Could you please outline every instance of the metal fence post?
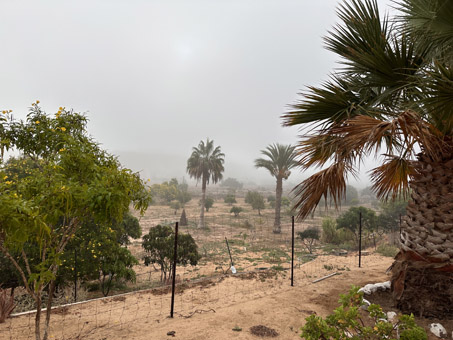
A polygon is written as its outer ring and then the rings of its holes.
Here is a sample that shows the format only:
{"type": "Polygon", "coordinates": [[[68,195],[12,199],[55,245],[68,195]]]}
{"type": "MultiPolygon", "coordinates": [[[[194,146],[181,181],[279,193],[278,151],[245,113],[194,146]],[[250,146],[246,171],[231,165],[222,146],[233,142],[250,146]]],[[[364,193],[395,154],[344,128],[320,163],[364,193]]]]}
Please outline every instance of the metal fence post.
{"type": "Polygon", "coordinates": [[[294,245],[295,231],[295,219],[293,215],[292,218],[292,250],[291,267],[291,286],[294,286],[294,245]]]}
{"type": "Polygon", "coordinates": [[[362,214],[363,213],[359,212],[359,269],[361,266],[361,257],[362,239],[362,214]]]}
{"type": "Polygon", "coordinates": [[[175,236],[174,251],[173,268],[172,287],[171,306],[170,317],[173,318],[174,310],[174,302],[175,292],[176,274],[177,254],[178,231],[178,222],[176,222],[175,225],[175,236]]]}

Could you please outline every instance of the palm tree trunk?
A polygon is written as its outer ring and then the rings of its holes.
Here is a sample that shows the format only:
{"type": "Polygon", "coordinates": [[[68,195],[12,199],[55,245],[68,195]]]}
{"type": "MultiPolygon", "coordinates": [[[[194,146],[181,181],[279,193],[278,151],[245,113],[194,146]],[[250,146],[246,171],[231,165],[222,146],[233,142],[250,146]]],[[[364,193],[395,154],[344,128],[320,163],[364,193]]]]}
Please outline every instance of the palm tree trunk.
{"type": "Polygon", "coordinates": [[[207,180],[203,174],[202,181],[202,193],[201,204],[200,219],[199,224],[199,228],[203,228],[205,227],[204,218],[205,204],[206,188],[206,184],[207,180]]]}
{"type": "Polygon", "coordinates": [[[278,176],[276,182],[276,192],[275,213],[275,217],[273,233],[281,233],[281,208],[282,188],[282,184],[283,180],[281,176],[278,176]]]}
{"type": "Polygon", "coordinates": [[[416,167],[416,173],[411,180],[412,198],[407,207],[407,216],[403,217],[401,239],[401,249],[390,269],[392,273],[392,290],[398,306],[405,313],[411,312],[417,315],[440,318],[453,316],[453,189],[453,155],[449,154],[443,157],[442,161],[433,161],[427,156],[420,153],[416,167]]]}

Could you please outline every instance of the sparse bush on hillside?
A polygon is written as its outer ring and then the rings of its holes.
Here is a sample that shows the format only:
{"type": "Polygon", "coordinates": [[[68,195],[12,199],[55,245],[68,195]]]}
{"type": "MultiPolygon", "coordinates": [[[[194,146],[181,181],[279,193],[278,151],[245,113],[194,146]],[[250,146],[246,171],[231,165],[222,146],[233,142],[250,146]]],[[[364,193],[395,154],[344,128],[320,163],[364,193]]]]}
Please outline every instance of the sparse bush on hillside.
{"type": "Polygon", "coordinates": [[[319,240],[320,236],[320,234],[319,229],[312,227],[309,228],[301,232],[297,232],[299,238],[301,239],[303,244],[307,250],[310,254],[312,253],[315,240],[319,240]]]}
{"type": "Polygon", "coordinates": [[[233,203],[237,203],[237,202],[234,195],[230,194],[229,193],[226,197],[225,195],[224,202],[230,205],[235,204],[233,203]]]}
{"type": "Polygon", "coordinates": [[[259,192],[255,191],[248,191],[245,198],[245,202],[251,205],[253,210],[258,210],[258,214],[261,215],[261,210],[265,208],[264,198],[259,192]]]}
{"type": "Polygon", "coordinates": [[[234,213],[234,216],[236,217],[240,216],[239,215],[243,210],[242,208],[237,206],[233,206],[230,210],[230,213],[234,213]]]}

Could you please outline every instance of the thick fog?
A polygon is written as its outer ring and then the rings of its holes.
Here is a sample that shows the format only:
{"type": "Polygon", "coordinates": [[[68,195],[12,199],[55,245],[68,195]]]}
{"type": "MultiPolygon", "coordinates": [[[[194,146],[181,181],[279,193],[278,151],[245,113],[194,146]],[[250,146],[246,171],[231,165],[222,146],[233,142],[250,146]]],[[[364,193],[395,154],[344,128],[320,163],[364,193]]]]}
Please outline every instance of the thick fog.
{"type": "MultiPolygon", "coordinates": [[[[124,166],[129,167],[155,182],[175,177],[185,177],[186,160],[190,156],[191,148],[208,137],[225,152],[225,177],[235,177],[242,181],[273,182],[264,169],[254,170],[253,160],[261,155],[259,151],[271,143],[297,143],[297,128],[282,128],[280,116],[298,99],[297,94],[307,85],[316,85],[326,79],[335,66],[336,56],[324,49],[322,38],[337,21],[335,13],[337,0],[310,1],[306,0],[216,0],[152,1],[148,0],[60,1],[24,1],[2,0],[0,4],[0,109],[13,109],[15,117],[25,117],[30,104],[39,99],[44,110],[52,114],[61,106],[88,114],[90,133],[112,153],[118,155],[124,166]]],[[[290,179],[293,184],[305,177],[296,170],[290,179]]],[[[381,6],[391,2],[381,0],[381,6]]]]}

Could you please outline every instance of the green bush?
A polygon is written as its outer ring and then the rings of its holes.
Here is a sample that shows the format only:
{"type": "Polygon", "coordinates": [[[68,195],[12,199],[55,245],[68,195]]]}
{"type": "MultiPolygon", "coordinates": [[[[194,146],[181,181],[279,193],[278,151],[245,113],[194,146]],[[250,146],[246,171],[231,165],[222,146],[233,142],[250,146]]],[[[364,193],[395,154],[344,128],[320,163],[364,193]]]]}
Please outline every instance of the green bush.
{"type": "Polygon", "coordinates": [[[400,315],[397,322],[394,324],[386,319],[388,318],[380,306],[375,304],[368,305],[368,316],[361,313],[360,308],[363,304],[363,293],[359,291],[359,287],[352,287],[349,293],[340,296],[340,306],[334,310],[333,314],[329,315],[324,319],[316,315],[312,315],[306,318],[306,323],[302,328],[301,337],[307,340],[332,339],[380,340],[389,339],[396,339],[396,331],[398,327],[400,335],[400,339],[410,340],[428,340],[427,335],[423,328],[416,325],[413,315],[400,315]]]}
{"type": "Polygon", "coordinates": [[[382,244],[384,245],[379,245],[376,250],[376,252],[384,256],[391,257],[395,257],[399,250],[396,246],[388,244],[382,244]]]}

